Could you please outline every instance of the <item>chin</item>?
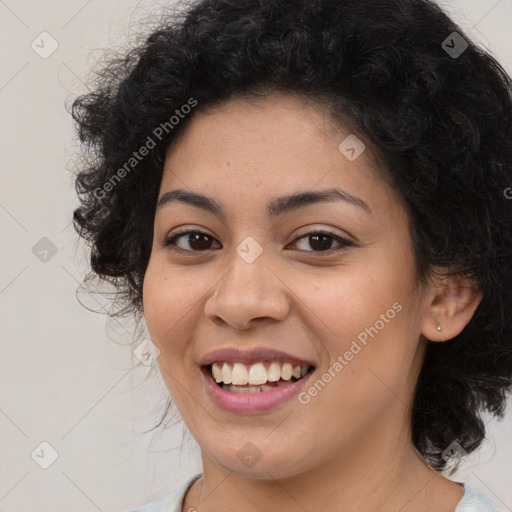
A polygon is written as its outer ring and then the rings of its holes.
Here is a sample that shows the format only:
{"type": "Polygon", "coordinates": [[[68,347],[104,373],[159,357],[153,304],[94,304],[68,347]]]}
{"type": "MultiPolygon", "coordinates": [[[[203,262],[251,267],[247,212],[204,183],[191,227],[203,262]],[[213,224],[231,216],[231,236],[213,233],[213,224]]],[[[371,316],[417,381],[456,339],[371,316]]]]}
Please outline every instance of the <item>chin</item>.
{"type": "Polygon", "coordinates": [[[270,448],[258,452],[250,447],[247,447],[236,452],[227,454],[225,453],[215,455],[212,459],[215,463],[226,471],[243,478],[263,480],[284,479],[296,476],[310,469],[309,465],[304,462],[308,459],[306,454],[296,454],[295,458],[290,460],[290,454],[293,450],[284,450],[278,453],[275,452],[269,453],[270,448]],[[252,451],[252,455],[248,454],[252,451]]]}

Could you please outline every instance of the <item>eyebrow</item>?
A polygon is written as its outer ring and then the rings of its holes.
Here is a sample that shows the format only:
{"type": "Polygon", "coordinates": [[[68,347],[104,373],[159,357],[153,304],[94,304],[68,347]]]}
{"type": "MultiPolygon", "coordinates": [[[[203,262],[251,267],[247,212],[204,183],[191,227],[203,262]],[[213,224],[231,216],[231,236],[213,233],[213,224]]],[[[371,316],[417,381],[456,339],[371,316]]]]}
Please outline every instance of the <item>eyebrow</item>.
{"type": "MultiPolygon", "coordinates": [[[[266,206],[267,214],[270,217],[277,217],[282,215],[287,212],[299,209],[309,205],[326,202],[343,201],[359,207],[371,215],[372,211],[366,202],[359,198],[339,189],[332,188],[327,190],[301,192],[279,197],[269,201],[266,206]]],[[[156,209],[159,210],[164,206],[177,201],[197,207],[215,215],[225,221],[226,217],[225,212],[221,204],[214,199],[198,193],[182,189],[177,189],[167,192],[162,195],[158,201],[156,209]]]]}

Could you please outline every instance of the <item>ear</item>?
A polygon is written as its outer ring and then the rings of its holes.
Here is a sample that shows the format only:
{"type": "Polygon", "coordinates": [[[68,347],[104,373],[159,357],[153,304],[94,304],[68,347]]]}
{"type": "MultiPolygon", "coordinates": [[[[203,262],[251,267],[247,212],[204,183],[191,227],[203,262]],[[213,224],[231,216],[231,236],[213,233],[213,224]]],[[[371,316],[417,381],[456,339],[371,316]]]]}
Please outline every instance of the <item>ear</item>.
{"type": "Polygon", "coordinates": [[[482,295],[475,283],[460,276],[450,276],[448,277],[434,277],[431,287],[431,294],[429,294],[427,307],[424,313],[421,325],[421,331],[424,337],[435,342],[446,341],[453,338],[459,334],[469,322],[482,299],[482,295]]]}

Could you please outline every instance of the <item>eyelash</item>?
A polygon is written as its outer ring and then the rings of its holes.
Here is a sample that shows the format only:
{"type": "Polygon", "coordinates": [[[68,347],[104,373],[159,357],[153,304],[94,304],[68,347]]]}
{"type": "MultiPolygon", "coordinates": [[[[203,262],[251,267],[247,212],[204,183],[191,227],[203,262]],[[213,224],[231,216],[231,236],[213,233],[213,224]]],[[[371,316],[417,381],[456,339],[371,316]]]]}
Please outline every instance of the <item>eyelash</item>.
{"type": "MultiPolygon", "coordinates": [[[[328,230],[321,230],[317,231],[311,231],[297,237],[292,243],[294,243],[309,236],[318,235],[325,235],[330,237],[340,243],[340,247],[336,249],[330,249],[323,251],[302,251],[305,252],[309,252],[321,254],[330,254],[339,252],[351,246],[355,245],[354,243],[328,230]]],[[[164,240],[161,244],[161,246],[168,247],[173,251],[182,252],[189,252],[202,253],[211,249],[206,249],[197,251],[191,250],[187,250],[176,247],[175,241],[186,235],[195,234],[205,235],[207,237],[214,240],[214,238],[204,232],[196,230],[186,230],[174,234],[164,240]]]]}

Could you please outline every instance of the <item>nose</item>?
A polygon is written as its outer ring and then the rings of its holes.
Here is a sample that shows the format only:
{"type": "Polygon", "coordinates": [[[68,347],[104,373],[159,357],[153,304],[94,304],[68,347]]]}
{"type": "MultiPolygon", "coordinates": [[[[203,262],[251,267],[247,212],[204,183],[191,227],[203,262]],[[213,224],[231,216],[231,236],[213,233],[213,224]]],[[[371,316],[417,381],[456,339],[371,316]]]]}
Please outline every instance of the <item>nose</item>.
{"type": "Polygon", "coordinates": [[[277,321],[284,320],[289,313],[290,305],[290,294],[284,278],[267,265],[268,261],[263,254],[250,263],[243,259],[237,252],[233,250],[233,256],[227,263],[228,270],[216,285],[213,293],[205,303],[205,316],[216,323],[223,322],[239,330],[248,330],[257,321],[272,320],[277,321]]]}

